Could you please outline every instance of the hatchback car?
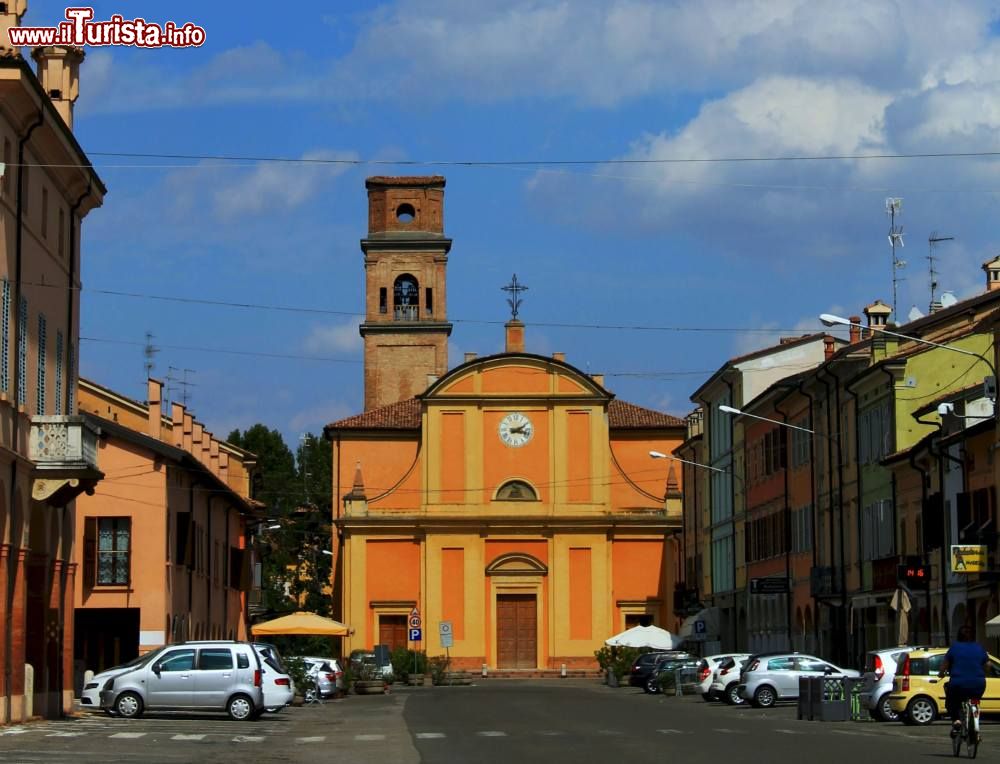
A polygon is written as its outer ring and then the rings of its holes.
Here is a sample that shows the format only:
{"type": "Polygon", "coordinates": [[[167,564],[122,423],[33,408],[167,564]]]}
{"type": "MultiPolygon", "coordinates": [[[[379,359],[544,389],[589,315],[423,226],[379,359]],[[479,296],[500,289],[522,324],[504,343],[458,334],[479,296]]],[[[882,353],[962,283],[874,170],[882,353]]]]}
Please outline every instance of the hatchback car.
{"type": "Polygon", "coordinates": [[[266,712],[277,713],[292,702],[295,689],[284,663],[276,647],[272,644],[254,642],[253,646],[261,661],[262,679],[262,687],[266,712]]]}
{"type": "Polygon", "coordinates": [[[906,646],[900,646],[892,648],[867,652],[860,696],[861,706],[868,710],[872,718],[882,721],[895,721],[899,718],[897,713],[890,708],[889,697],[892,693],[894,677],[898,666],[909,652],[926,648],[906,646]]]}
{"type": "Polygon", "coordinates": [[[309,701],[314,697],[325,698],[332,697],[344,689],[343,671],[335,658],[313,657],[304,657],[300,659],[305,663],[306,673],[313,683],[315,689],[307,689],[303,696],[309,701]]]}
{"type": "Polygon", "coordinates": [[[742,664],[749,656],[749,654],[742,654],[715,656],[716,664],[708,679],[708,690],[709,700],[722,700],[732,705],[742,705],[745,701],[735,692],[739,684],[740,671],[742,664]]]}
{"type": "MultiPolygon", "coordinates": [[[[83,708],[98,710],[100,706],[100,692],[104,683],[109,679],[131,670],[153,659],[163,648],[158,648],[137,657],[123,664],[109,668],[93,676],[85,685],[81,693],[80,703],[83,708]]],[[[115,715],[113,709],[104,709],[110,715],[115,715]]]]}
{"type": "MultiPolygon", "coordinates": [[[[944,687],[948,680],[937,677],[947,653],[947,648],[932,648],[912,651],[905,656],[893,680],[893,688],[888,700],[891,709],[907,724],[924,725],[929,724],[946,712],[944,687]]],[[[987,670],[986,690],[980,704],[981,714],[1000,714],[1000,660],[990,654],[987,670]]]]}
{"type": "Polygon", "coordinates": [[[679,651],[654,651],[639,655],[633,662],[629,675],[629,685],[635,687],[641,687],[649,692],[658,692],[658,688],[655,684],[655,676],[658,663],[672,657],[679,657],[690,658],[689,654],[679,651]]]}
{"type": "Polygon", "coordinates": [[[786,654],[770,657],[750,658],[739,687],[740,695],[757,708],[769,708],[780,700],[796,700],[799,694],[799,678],[813,676],[847,677],[858,678],[861,672],[836,666],[813,656],[796,654],[786,654]]]}
{"type": "Polygon", "coordinates": [[[118,716],[135,719],[147,710],[225,710],[233,720],[256,719],[265,709],[262,681],[263,673],[261,659],[250,644],[242,642],[206,641],[181,643],[165,647],[154,659],[106,680],[100,692],[101,708],[113,710],[118,716]]]}
{"type": "Polygon", "coordinates": [[[671,656],[656,662],[654,666],[655,673],[647,683],[645,691],[654,694],[662,692],[665,684],[675,688],[678,683],[683,686],[693,687],[700,692],[699,670],[703,659],[688,655],[679,657],[671,656]]]}

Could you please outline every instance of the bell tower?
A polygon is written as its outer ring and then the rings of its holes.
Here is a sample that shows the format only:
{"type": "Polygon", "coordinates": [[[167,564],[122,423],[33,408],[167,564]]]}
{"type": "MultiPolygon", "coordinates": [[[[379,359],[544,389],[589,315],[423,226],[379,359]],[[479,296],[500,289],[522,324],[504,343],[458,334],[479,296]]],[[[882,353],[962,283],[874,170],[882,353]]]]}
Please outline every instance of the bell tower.
{"type": "Polygon", "coordinates": [[[446,265],[452,242],[443,233],[443,205],[445,178],[441,176],[388,177],[375,175],[366,180],[369,204],[368,236],[360,241],[365,263],[365,321],[359,326],[364,345],[364,407],[366,411],[412,397],[424,391],[431,380],[444,374],[448,367],[447,344],[453,326],[446,319],[446,265]]]}

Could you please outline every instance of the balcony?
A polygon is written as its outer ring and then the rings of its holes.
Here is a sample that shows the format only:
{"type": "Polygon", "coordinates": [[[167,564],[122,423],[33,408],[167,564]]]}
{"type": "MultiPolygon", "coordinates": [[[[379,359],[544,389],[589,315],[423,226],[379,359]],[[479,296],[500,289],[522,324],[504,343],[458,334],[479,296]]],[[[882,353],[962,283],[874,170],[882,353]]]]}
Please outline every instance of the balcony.
{"type": "Polygon", "coordinates": [[[29,458],[34,464],[32,498],[37,501],[44,501],[54,506],[63,506],[82,492],[93,493],[94,487],[103,476],[97,466],[97,448],[98,430],[81,416],[34,416],[31,425],[29,447],[29,458]]]}
{"type": "Polygon", "coordinates": [[[839,570],[833,567],[826,566],[824,567],[812,567],[810,573],[810,582],[811,596],[816,598],[833,597],[839,597],[843,592],[839,570]]]}
{"type": "Polygon", "coordinates": [[[419,313],[418,306],[401,305],[393,307],[393,321],[409,321],[414,322],[419,320],[419,313]]]}

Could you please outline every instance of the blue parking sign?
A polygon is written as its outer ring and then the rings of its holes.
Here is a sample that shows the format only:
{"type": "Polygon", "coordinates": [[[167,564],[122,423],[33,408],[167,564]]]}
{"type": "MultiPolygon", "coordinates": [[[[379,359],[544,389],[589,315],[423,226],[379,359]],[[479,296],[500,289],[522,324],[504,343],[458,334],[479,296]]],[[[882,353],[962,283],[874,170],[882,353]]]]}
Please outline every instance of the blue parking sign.
{"type": "Polygon", "coordinates": [[[409,640],[415,642],[422,641],[422,628],[410,628],[409,631],[409,640]]]}

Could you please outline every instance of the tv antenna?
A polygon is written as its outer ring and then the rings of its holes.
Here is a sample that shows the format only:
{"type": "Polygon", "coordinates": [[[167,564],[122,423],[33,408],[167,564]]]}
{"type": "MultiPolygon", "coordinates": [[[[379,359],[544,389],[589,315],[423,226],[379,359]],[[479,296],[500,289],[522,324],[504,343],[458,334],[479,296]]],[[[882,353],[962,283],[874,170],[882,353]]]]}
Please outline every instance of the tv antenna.
{"type": "Polygon", "coordinates": [[[890,198],[885,199],[885,208],[890,220],[890,226],[888,237],[892,254],[892,314],[894,321],[897,320],[897,302],[898,282],[902,280],[898,275],[898,271],[906,267],[906,261],[897,257],[896,249],[904,247],[903,236],[903,229],[901,225],[897,225],[896,220],[897,216],[901,216],[902,198],[890,198]]]}
{"type": "Polygon", "coordinates": [[[195,370],[170,366],[168,367],[167,382],[167,397],[169,401],[173,392],[180,390],[181,404],[187,407],[189,401],[190,395],[188,388],[197,385],[187,380],[188,374],[195,374],[195,370]],[[179,371],[180,376],[176,376],[179,371]]]}
{"type": "Polygon", "coordinates": [[[145,343],[143,351],[144,359],[144,363],[143,398],[145,398],[147,385],[147,381],[151,376],[152,372],[155,367],[154,357],[161,350],[153,344],[154,335],[148,331],[145,334],[145,343]]]}
{"type": "Polygon", "coordinates": [[[930,294],[930,310],[935,311],[936,291],[939,284],[937,280],[938,273],[935,268],[935,245],[941,242],[954,240],[954,236],[940,236],[936,231],[931,233],[928,239],[928,249],[929,253],[927,257],[929,264],[930,294]]]}

